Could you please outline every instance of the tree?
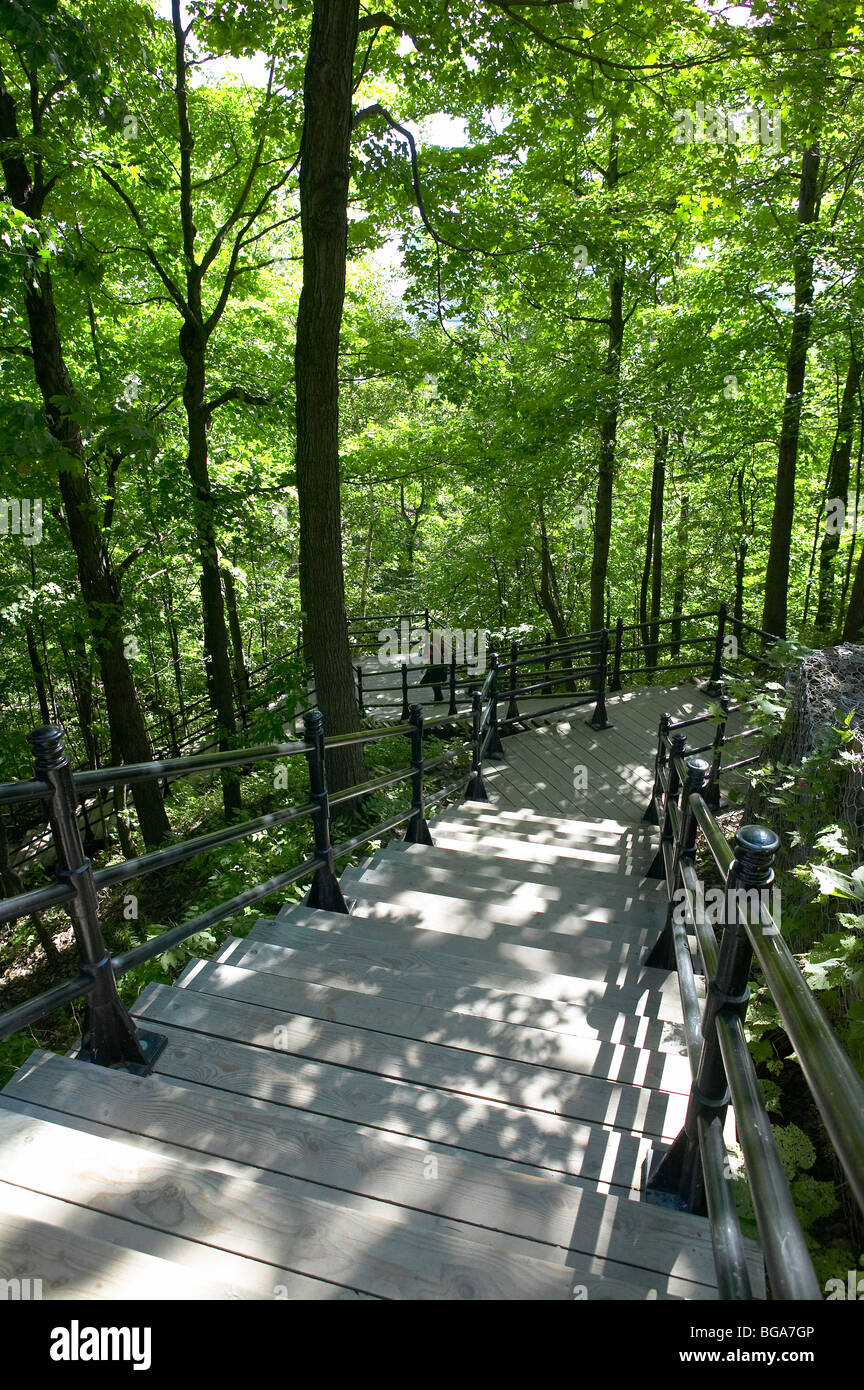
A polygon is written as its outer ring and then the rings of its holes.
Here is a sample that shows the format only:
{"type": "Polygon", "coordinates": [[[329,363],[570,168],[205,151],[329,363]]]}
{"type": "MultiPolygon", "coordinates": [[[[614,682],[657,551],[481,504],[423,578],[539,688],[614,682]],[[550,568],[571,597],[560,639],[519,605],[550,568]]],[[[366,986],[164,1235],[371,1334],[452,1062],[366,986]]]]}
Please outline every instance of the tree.
{"type": "MultiPolygon", "coordinates": [[[[360,727],[347,630],[342,552],[339,440],[339,343],[345,292],[354,62],[359,20],[359,0],[315,0],[304,84],[304,127],[300,171],[300,197],[303,244],[303,283],[297,317],[295,360],[296,414],[296,464],[300,522],[300,577],[306,644],[315,674],[318,700],[328,734],[350,732],[360,727]]],[[[365,765],[361,746],[350,746],[330,759],[330,780],[334,789],[363,782],[365,765]]]]}
{"type": "MultiPolygon", "coordinates": [[[[120,581],[102,536],[90,481],[80,422],[83,404],[69,375],[59,331],[51,271],[36,234],[21,270],[21,286],[27,319],[34,375],[43,402],[47,427],[57,443],[58,484],[67,526],[76,557],[80,587],[101,672],[112,739],[112,756],[121,762],[149,761],[151,750],[125,646],[125,621],[120,581]]],[[[69,30],[73,22],[60,12],[49,27],[30,17],[19,28],[11,15],[7,35],[24,70],[32,119],[31,135],[35,147],[32,175],[24,155],[24,143],[19,128],[19,98],[0,69],[0,139],[6,196],[11,206],[38,230],[44,221],[46,200],[60,177],[59,171],[47,177],[40,148],[54,100],[61,96],[70,78],[86,90],[95,79],[94,69],[72,70],[61,79],[54,70],[43,91],[39,71],[50,53],[67,49],[80,57],[80,38],[72,43],[69,30]]],[[[145,844],[155,846],[171,834],[157,781],[137,784],[133,795],[145,844]]],[[[84,48],[84,61],[98,61],[97,52],[84,48]]]]}

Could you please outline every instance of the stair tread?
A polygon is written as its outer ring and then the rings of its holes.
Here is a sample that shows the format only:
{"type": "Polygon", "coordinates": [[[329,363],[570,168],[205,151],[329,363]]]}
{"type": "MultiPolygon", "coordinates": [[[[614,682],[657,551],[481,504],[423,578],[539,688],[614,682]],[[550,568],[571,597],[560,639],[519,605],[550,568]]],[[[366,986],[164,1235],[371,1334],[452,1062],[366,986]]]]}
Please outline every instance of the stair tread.
{"type": "Polygon", "coordinates": [[[50,1300],[170,1300],[179,1299],[222,1300],[234,1297],[252,1297],[248,1292],[196,1274],[170,1260],[135,1250],[132,1223],[94,1217],[89,1213],[86,1229],[71,1230],[67,1223],[68,1204],[34,1194],[0,1181],[0,1279],[24,1281],[23,1297],[50,1300]]]}
{"type": "Polygon", "coordinates": [[[615,895],[600,889],[577,892],[557,892],[553,895],[534,892],[500,892],[463,878],[454,870],[400,870],[391,865],[381,865],[366,869],[344,869],[340,881],[343,886],[385,892],[410,905],[414,894],[422,894],[427,899],[442,899],[449,909],[482,913],[484,917],[515,926],[553,927],[559,922],[614,922],[638,908],[646,926],[663,927],[664,901],[643,898],[636,892],[615,895]]]}
{"type": "Polygon", "coordinates": [[[520,1253],[518,1260],[501,1250],[449,1234],[416,1229],[294,1191],[289,1195],[271,1185],[197,1166],[126,1141],[89,1134],[80,1129],[12,1111],[0,1100],[0,1130],[7,1181],[116,1215],[277,1266],[283,1262],[301,1274],[384,1298],[569,1298],[574,1281],[571,1271],[520,1253]],[[57,1164],[56,1155],[62,1148],[63,1164],[57,1164]]]}
{"type": "MultiPolygon", "coordinates": [[[[279,998],[284,1008],[309,1011],[315,1016],[463,1049],[651,1087],[683,1093],[689,1092],[690,1076],[688,1059],[671,1053],[589,1039],[440,1008],[410,999],[395,999],[382,992],[381,973],[328,954],[323,960],[300,944],[295,931],[286,923],[264,922],[254,937],[227,939],[213,963],[235,966],[260,978],[246,980],[242,989],[255,992],[262,1002],[279,998]]],[[[188,968],[178,983],[188,986],[193,968],[188,968]]]]}
{"type": "MultiPolygon", "coordinates": [[[[501,891],[509,892],[514,884],[560,887],[568,892],[589,887],[607,892],[628,894],[643,886],[644,874],[656,851],[655,840],[647,839],[637,845],[589,845],[565,858],[558,855],[543,858],[532,852],[520,856],[512,852],[514,846],[506,835],[497,836],[497,843],[484,838],[480,841],[446,837],[435,826],[432,846],[392,840],[372,857],[375,865],[392,864],[401,868],[446,869],[480,883],[501,883],[501,891]],[[598,884],[597,874],[603,874],[603,882],[598,884]]],[[[646,895],[661,897],[663,887],[654,880],[648,880],[644,887],[646,895]]],[[[535,851],[535,846],[524,846],[527,851],[535,851]]]]}
{"type": "MultiPolygon", "coordinates": [[[[463,975],[418,968],[409,975],[380,964],[360,967],[347,961],[341,967],[333,960],[325,967],[314,958],[276,955],[269,961],[267,969],[324,987],[329,984],[345,989],[378,992],[385,998],[442,1008],[453,1013],[472,1015],[495,1022],[520,1024],[556,1034],[636,1047],[667,1053],[684,1054],[682,1025],[671,1021],[583,1002],[547,999],[476,983],[476,966],[468,983],[462,983],[463,975]]],[[[242,941],[280,944],[280,920],[261,919],[242,941]]],[[[299,918],[320,912],[314,909],[297,908],[299,918]]]]}
{"type": "Polygon", "coordinates": [[[286,916],[280,920],[297,933],[305,933],[310,944],[341,940],[346,947],[362,940],[372,958],[401,957],[407,969],[410,964],[433,964],[441,957],[456,956],[506,969],[511,968],[543,975],[575,975],[583,978],[611,980],[620,976],[659,987],[669,985],[669,973],[642,964],[658,932],[640,932],[636,938],[615,938],[612,925],[605,936],[571,937],[536,929],[527,940],[527,932],[507,928],[506,923],[485,935],[442,930],[432,925],[388,923],[386,929],[372,919],[352,911],[338,922],[331,919],[316,926],[301,924],[286,916]]]}
{"type": "MultiPolygon", "coordinates": [[[[362,909],[366,900],[364,895],[357,900],[349,919],[361,923],[353,940],[352,954],[358,957],[365,952],[369,969],[377,968],[387,957],[391,968],[406,971],[431,971],[435,978],[457,980],[466,984],[496,988],[558,1002],[574,1002],[679,1023],[683,1020],[676,978],[664,971],[637,963],[621,965],[588,959],[563,962],[570,973],[528,966],[520,960],[499,960],[473,948],[478,944],[472,939],[464,952],[460,949],[462,939],[449,932],[438,933],[433,950],[424,952],[382,942],[377,934],[362,945],[362,909]]],[[[431,924],[417,929],[421,947],[423,936],[435,929],[431,924]]],[[[394,917],[403,904],[392,903],[394,917]]],[[[365,894],[364,888],[356,888],[357,894],[365,894]]]]}
{"type": "MultiPolygon", "coordinates": [[[[310,1196],[402,1225],[408,1211],[413,1229],[452,1234],[465,1240],[502,1249],[605,1279],[689,1298],[717,1297],[708,1222],[613,1197],[609,1198],[540,1177],[528,1177],[482,1157],[466,1157],[398,1143],[321,1117],[300,1120],[271,1103],[102,1069],[94,1083],[84,1083],[75,1061],[35,1052],[4,1094],[19,1113],[57,1120],[89,1134],[116,1139],[231,1176],[272,1185],[286,1195],[310,1196]],[[632,1244],[637,1228],[641,1238],[636,1263],[632,1244]]],[[[622,1286],[613,1296],[628,1297],[622,1286]]]]}
{"type": "Polygon", "coordinates": [[[357,996],[360,1019],[347,1023],[286,1011],[280,982],[249,968],[201,961],[188,968],[181,982],[188,990],[278,1014],[270,1026],[280,1028],[279,1050],[302,1057],[474,1097],[501,1101],[516,1107],[607,1125],[671,1140],[682,1127],[686,1106],[686,1095],[592,1075],[562,1072],[539,1063],[497,1058],[488,1053],[377,1031],[371,1010],[366,1024],[362,1021],[369,996],[357,996]]]}
{"type": "Polygon", "coordinates": [[[135,1014],[169,1038],[169,1043],[155,1064],[157,1074],[190,1080],[367,1125],[513,1161],[527,1167],[582,1176],[586,1181],[626,1188],[638,1187],[644,1158],[652,1146],[651,1138],[515,1106],[373,1074],[348,1067],[298,1059],[276,1049],[273,1013],[188,991],[149,985],[135,1007],[135,1014]]]}
{"type": "MultiPolygon", "coordinates": [[[[495,902],[518,895],[520,900],[532,904],[538,913],[566,906],[574,910],[582,903],[587,908],[605,904],[614,909],[625,902],[636,902],[659,911],[665,904],[661,886],[651,879],[643,890],[643,870],[631,875],[609,870],[590,871],[581,867],[575,874],[544,877],[527,872],[517,877],[506,877],[503,871],[489,872],[490,865],[474,872],[455,851],[427,849],[427,853],[449,856],[447,862],[426,863],[420,855],[397,851],[391,855],[379,854],[371,865],[353,866],[344,870],[342,877],[387,883],[423,884],[428,892],[444,891],[466,899],[495,902]]],[[[506,861],[495,861],[494,868],[506,861]]]]}

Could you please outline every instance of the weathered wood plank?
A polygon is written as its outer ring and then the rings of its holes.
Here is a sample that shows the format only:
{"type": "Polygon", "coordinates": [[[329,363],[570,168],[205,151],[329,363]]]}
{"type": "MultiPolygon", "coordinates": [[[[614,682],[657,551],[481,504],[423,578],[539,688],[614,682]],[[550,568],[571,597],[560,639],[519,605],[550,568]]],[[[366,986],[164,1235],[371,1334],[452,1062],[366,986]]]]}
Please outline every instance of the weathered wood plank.
{"type": "Polygon", "coordinates": [[[639,1185],[642,1162],[653,1144],[649,1138],[485,1099],[479,1099],[332,1065],[298,1059],[273,1050],[276,1036],[272,1022],[256,1028],[247,1008],[189,992],[148,987],[134,1012],[158,1025],[170,1042],[156,1064],[157,1074],[265,1099],[401,1134],[407,1134],[536,1168],[572,1174],[593,1183],[633,1189],[639,1185]]]}
{"type": "MultiPolygon", "coordinates": [[[[266,965],[269,972],[315,986],[315,1006],[328,1005],[327,986],[335,988],[333,1000],[339,1001],[342,989],[378,992],[385,998],[416,1003],[453,1012],[601,1042],[683,1055],[683,1034],[680,1024],[614,1008],[604,1008],[592,1001],[583,1004],[560,1000],[550,1001],[516,992],[475,985],[476,969],[470,983],[460,983],[460,977],[444,976],[439,972],[418,970],[409,976],[380,965],[368,969],[338,968],[333,963],[326,969],[313,960],[276,956],[266,965]]],[[[270,924],[263,918],[243,941],[230,940],[219,954],[228,963],[245,942],[259,941],[279,945],[279,923],[270,924]]]]}
{"type": "MultiPolygon", "coordinates": [[[[672,1140],[682,1126],[687,1103],[684,1095],[624,1084],[589,1075],[560,1072],[536,1063],[526,1063],[376,1031],[361,1024],[347,1025],[287,1012],[279,998],[280,990],[267,990],[268,979],[253,971],[201,962],[184,977],[183,986],[191,991],[244,1004],[256,1030],[267,1025],[268,1019],[252,1010],[267,1010],[271,1027],[279,1027],[279,1051],[340,1066],[352,1066],[379,1076],[410,1081],[467,1096],[504,1101],[510,1105],[621,1128],[672,1140]],[[258,996],[254,1004],[231,993],[231,985],[245,987],[244,993],[258,996]]],[[[361,1014],[366,997],[358,998],[361,1014]]]]}
{"type": "Polygon", "coordinates": [[[68,1205],[0,1182],[0,1280],[18,1282],[17,1289],[6,1297],[21,1298],[23,1281],[24,1298],[37,1297],[43,1300],[219,1300],[254,1296],[247,1290],[222,1284],[194,1273],[166,1259],[135,1251],[130,1242],[134,1239],[129,1222],[110,1222],[92,1215],[87,1229],[70,1229],[66,1221],[68,1205]]]}
{"type": "MultiPolygon", "coordinates": [[[[296,967],[296,956],[290,961],[278,958],[284,972],[276,973],[268,969],[269,952],[263,955],[255,949],[265,938],[259,937],[256,942],[232,937],[213,965],[191,964],[177,982],[183,987],[201,989],[205,980],[216,981],[223,995],[293,1013],[455,1048],[656,1089],[686,1094],[690,1084],[689,1063],[685,1057],[509,1024],[467,1014],[439,1009],[419,1001],[388,998],[365,968],[356,971],[349,986],[340,985],[350,974],[331,962],[301,961],[302,978],[285,975],[284,970],[296,967]],[[236,976],[219,969],[223,965],[239,968],[236,976]]],[[[273,925],[270,945],[288,944],[283,924],[273,925]]]]}
{"type": "Polygon", "coordinates": [[[155,1152],[0,1108],[0,1131],[6,1180],[26,1188],[214,1246],[347,1287],[388,1298],[451,1299],[564,1299],[570,1296],[575,1280],[570,1272],[555,1265],[453,1237],[419,1231],[292,1191],[290,1198],[270,1184],[250,1182],[186,1164],[155,1152]],[[55,1161],[62,1149],[63,1163],[55,1161]]]}
{"type": "MultiPolygon", "coordinates": [[[[208,1155],[230,1160],[223,1172],[248,1163],[270,1174],[288,1175],[479,1226],[492,1233],[517,1235],[549,1246],[545,1258],[562,1262],[568,1249],[591,1255],[601,1248],[610,1266],[616,1262],[715,1287],[710,1230],[704,1219],[619,1197],[602,1197],[560,1177],[522,1173],[511,1164],[345,1124],[330,1117],[287,1111],[271,1102],[170,1083],[159,1077],[137,1078],[121,1072],[99,1071],[97,1086],[86,1085],[79,1066],[70,1060],[36,1052],[19,1072],[4,1097],[26,1098],[91,1122],[104,1116],[112,1125],[157,1142],[162,1139],[197,1147],[200,1157],[208,1155]]],[[[758,1266],[761,1254],[752,1246],[752,1258],[758,1266]]]]}

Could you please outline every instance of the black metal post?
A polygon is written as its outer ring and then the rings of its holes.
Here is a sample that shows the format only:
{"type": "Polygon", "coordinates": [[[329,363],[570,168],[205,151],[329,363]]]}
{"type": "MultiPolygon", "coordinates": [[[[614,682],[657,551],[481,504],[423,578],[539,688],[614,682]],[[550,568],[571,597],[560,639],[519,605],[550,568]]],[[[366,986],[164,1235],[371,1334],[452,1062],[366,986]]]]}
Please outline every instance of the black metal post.
{"type": "Polygon", "coordinates": [[[508,720],[512,718],[518,719],[520,715],[516,693],[518,646],[514,640],[511,645],[508,679],[510,689],[510,694],[506,716],[508,720]]]}
{"type": "Polygon", "coordinates": [[[494,651],[490,651],[489,659],[492,676],[489,695],[490,705],[490,721],[491,733],[487,750],[487,755],[490,760],[504,760],[504,752],[499,733],[498,714],[498,681],[499,661],[498,654],[494,651]]]}
{"type": "Polygon", "coordinates": [[[668,784],[664,796],[663,806],[664,810],[660,845],[646,873],[645,878],[662,879],[666,877],[664,847],[664,842],[673,841],[674,835],[672,809],[680,790],[681,780],[675,760],[682,758],[686,751],[686,734],[680,731],[673,733],[669,757],[668,784]]]}
{"type": "Polygon", "coordinates": [[[676,890],[679,886],[679,869],[682,862],[694,864],[696,855],[698,827],[695,816],[690,806],[690,795],[695,792],[702,794],[709,774],[709,764],[704,759],[694,758],[687,761],[687,773],[684,781],[681,798],[681,814],[671,874],[668,884],[669,901],[664,927],[660,936],[646,959],[646,965],[666,970],[674,970],[676,966],[674,942],[674,914],[678,906],[675,899],[676,890]]]}
{"type": "Polygon", "coordinates": [[[722,754],[726,739],[726,731],[730,706],[729,696],[721,695],[718,701],[723,714],[723,718],[718,723],[713,742],[711,767],[710,772],[703,795],[706,802],[715,813],[720,810],[721,801],[720,775],[722,760],[722,754]]]}
{"type": "Polygon", "coordinates": [[[481,749],[482,745],[481,725],[482,713],[482,701],[479,692],[475,691],[472,695],[472,765],[471,774],[466,795],[466,800],[488,802],[488,796],[483,782],[481,749]]]}
{"type": "Polygon", "coordinates": [[[548,676],[551,669],[551,652],[552,638],[550,633],[547,630],[544,635],[545,652],[544,659],[544,674],[548,676]]]}
{"type": "Polygon", "coordinates": [[[407,663],[403,661],[401,668],[402,702],[402,707],[399,719],[403,722],[407,722],[409,718],[408,683],[408,672],[407,663]]]}
{"type": "Polygon", "coordinates": [[[146,1075],[167,1042],[159,1033],[138,1030],[119,997],[111,959],[103,939],[92,867],[82,848],[76,812],[76,792],[70,762],[63,745],[64,728],[55,725],[39,727],[27,736],[34,753],[34,776],[50,786],[49,818],[57,856],[58,878],[74,889],[76,895],[67,905],[78,951],[81,971],[92,979],[93,985],[86,998],[78,1059],[108,1067],[125,1068],[146,1075]]]}
{"type": "Polygon", "coordinates": [[[449,698],[448,715],[453,716],[457,715],[456,680],[456,657],[454,652],[451,656],[449,668],[449,698]]]}
{"type": "Polygon", "coordinates": [[[620,616],[616,623],[614,652],[612,677],[609,686],[610,694],[618,691],[622,688],[621,677],[621,662],[624,621],[620,616]]]}
{"type": "Polygon", "coordinates": [[[608,661],[609,631],[604,628],[600,637],[599,660],[599,668],[597,700],[592,718],[586,722],[596,731],[604,730],[612,727],[607,715],[606,706],[606,686],[608,661]]]}
{"type": "Polygon", "coordinates": [[[656,805],[656,798],[662,793],[661,770],[666,765],[667,753],[666,743],[671,717],[669,713],[665,712],[660,717],[657,742],[657,751],[655,757],[655,773],[650,802],[642,818],[643,822],[656,825],[658,821],[656,805]]]}
{"type": "Polygon", "coordinates": [[[434,844],[425,816],[423,732],[424,718],[422,707],[416,704],[411,706],[410,713],[411,732],[409,736],[411,740],[412,788],[412,815],[404,837],[406,842],[430,845],[434,844]]]}
{"type": "Polygon", "coordinates": [[[305,902],[306,906],[348,914],[348,909],[338,879],[334,871],[329,821],[329,800],[326,785],[323,716],[318,709],[304,712],[304,736],[308,746],[306,753],[309,771],[310,801],[317,805],[313,818],[315,857],[323,861],[315,871],[305,902]]]}
{"type": "Polygon", "coordinates": [[[717,1014],[738,1014],[743,1020],[749,999],[748,981],[753,954],[745,923],[749,905],[741,909],[735,891],[763,893],[774,880],[774,860],[780,839],[768,828],[749,825],[740,828],[735,837],[735,859],[727,879],[726,920],[720,945],[716,975],[709,986],[702,1026],[703,1043],[696,1077],[692,1088],[684,1127],[649,1180],[649,1188],[676,1195],[684,1209],[697,1214],[705,1214],[705,1189],[699,1150],[698,1125],[700,1115],[723,1123],[730,1097],[716,1026],[717,1014]]]}
{"type": "Polygon", "coordinates": [[[358,711],[361,717],[365,716],[363,680],[363,672],[362,665],[358,664],[355,669],[357,682],[357,691],[358,711]]]}
{"type": "Polygon", "coordinates": [[[722,690],[721,682],[723,669],[723,657],[727,616],[727,604],[723,601],[718,608],[718,623],[713,664],[711,674],[705,692],[712,694],[720,694],[722,690]]]}

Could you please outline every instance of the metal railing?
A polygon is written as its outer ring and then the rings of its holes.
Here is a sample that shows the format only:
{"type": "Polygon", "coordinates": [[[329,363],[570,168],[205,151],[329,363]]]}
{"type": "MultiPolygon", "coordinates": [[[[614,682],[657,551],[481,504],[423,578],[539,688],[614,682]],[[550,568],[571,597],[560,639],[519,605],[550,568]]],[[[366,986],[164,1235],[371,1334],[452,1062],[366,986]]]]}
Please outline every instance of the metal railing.
{"type": "MultiPolygon", "coordinates": [[[[506,721],[499,720],[499,662],[495,651],[489,653],[489,669],[479,689],[475,680],[469,707],[459,708],[454,695],[468,683],[452,682],[449,711],[427,719],[421,704],[408,705],[405,721],[325,739],[320,711],[305,711],[303,741],[215,751],[131,765],[74,772],[64,746],[64,730],[58,726],[40,727],[28,736],[34,755],[34,778],[0,786],[0,807],[36,801],[46,807],[58,867],[54,882],[0,901],[0,923],[62,906],[71,919],[79,964],[78,976],[0,1015],[0,1040],[49,1015],[63,1005],[83,998],[85,1007],[79,1058],[145,1072],[152,1066],[161,1044],[156,1036],[137,1030],[120,999],[115,982],[121,975],[224,919],[306,877],[311,877],[307,905],[347,912],[333,863],[362,845],[407,823],[406,840],[432,844],[425,808],[459,792],[474,800],[488,800],[483,781],[484,760],[504,757],[499,730],[506,721]],[[307,758],[309,791],[307,801],[95,871],[82,843],[76,805],[92,791],[300,757],[307,758]],[[313,853],[304,861],[188,922],[172,928],[112,959],[105,945],[97,899],[100,890],[159,871],[256,834],[307,817],[313,824],[313,853]],[[330,795],[325,781],[325,752],[401,735],[411,740],[410,766],[330,795]],[[330,837],[330,808],[410,779],[412,791],[411,807],[333,847],[330,837]],[[427,796],[425,777],[470,750],[471,773],[427,796]],[[423,737],[436,730],[451,734],[461,726],[470,726],[470,737],[429,762],[424,759],[423,737]]],[[[575,693],[567,708],[596,700],[594,727],[605,728],[605,656],[596,692],[575,693]]],[[[561,673],[542,685],[561,683],[561,673]]],[[[534,659],[529,655],[516,665],[527,666],[534,659]]],[[[605,634],[598,650],[609,650],[605,634]]]]}
{"type": "Polygon", "coordinates": [[[752,963],[756,961],[787,1033],[838,1160],[860,1205],[864,1208],[864,1085],[797,965],[768,906],[779,839],[769,827],[742,825],[730,846],[709,803],[712,774],[717,797],[717,740],[698,751],[712,751],[712,763],[687,749],[687,731],[712,716],[674,722],[665,714],[660,723],[653,792],[644,819],[661,827],[660,848],[648,874],[665,879],[669,902],[665,924],[646,964],[677,971],[687,1051],[693,1082],[684,1125],[676,1140],[646,1175],[646,1196],[709,1216],[721,1299],[750,1299],[753,1295],[733,1193],[723,1131],[727,1107],[732,1104],[772,1295],[776,1299],[821,1299],[822,1295],[775,1141],[744,1031],[752,963]],[[695,867],[701,836],[722,882],[720,921],[706,920],[703,889],[695,867]],[[690,939],[692,931],[706,987],[706,1003],[701,1009],[690,939]]]}

